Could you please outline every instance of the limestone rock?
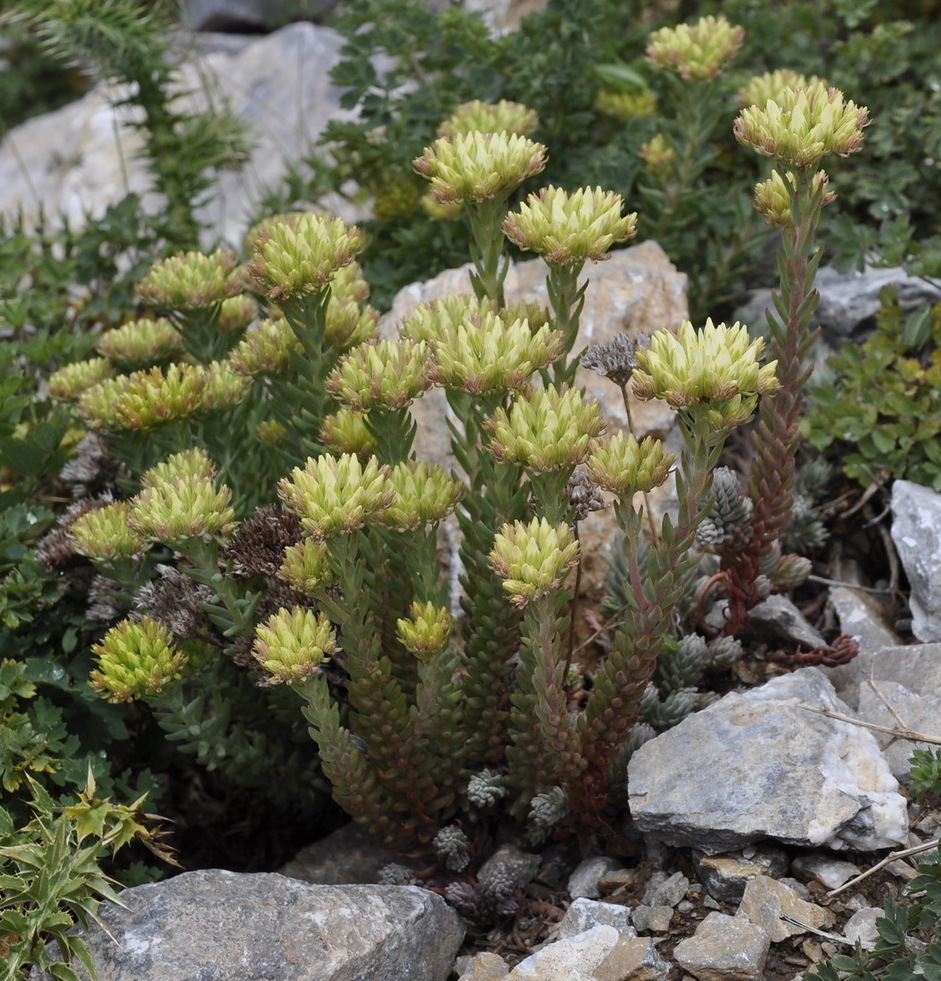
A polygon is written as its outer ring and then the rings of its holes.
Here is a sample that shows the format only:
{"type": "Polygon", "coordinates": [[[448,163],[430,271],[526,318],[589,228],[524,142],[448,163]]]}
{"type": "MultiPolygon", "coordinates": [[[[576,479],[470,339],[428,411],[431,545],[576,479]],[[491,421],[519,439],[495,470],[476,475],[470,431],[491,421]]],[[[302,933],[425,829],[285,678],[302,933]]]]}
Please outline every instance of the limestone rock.
{"type": "Polygon", "coordinates": [[[613,926],[599,925],[591,929],[570,938],[553,942],[532,954],[515,967],[507,977],[507,981],[596,981],[594,971],[616,947],[620,939],[620,934],[613,926]]]}
{"type": "Polygon", "coordinates": [[[557,935],[558,939],[568,939],[602,924],[613,927],[623,936],[637,936],[631,924],[631,911],[629,907],[583,898],[576,898],[572,902],[558,926],[557,935]]]}
{"type": "Polygon", "coordinates": [[[736,917],[744,917],[765,929],[774,944],[806,931],[784,917],[790,917],[812,928],[821,929],[830,926],[834,920],[832,914],[822,907],[804,900],[792,886],[768,876],[760,876],[747,883],[736,917]]]}
{"type": "MultiPolygon", "coordinates": [[[[910,730],[941,738],[941,694],[938,690],[919,686],[920,694],[897,682],[885,679],[873,682],[874,688],[866,681],[859,686],[858,716],[868,722],[891,728],[897,725],[892,709],[910,730]]],[[[914,749],[932,749],[931,743],[923,742],[910,742],[906,740],[895,740],[889,734],[876,732],[874,736],[882,748],[893,774],[903,782],[908,781],[911,769],[910,760],[914,749]]]]}
{"type": "Polygon", "coordinates": [[[574,899],[582,898],[597,899],[601,894],[599,886],[599,882],[602,876],[620,867],[621,863],[617,860],[607,856],[596,856],[582,860],[569,876],[567,887],[570,896],[574,899]]]}
{"type": "Polygon", "coordinates": [[[892,484],[891,506],[893,517],[891,535],[911,586],[910,605],[913,617],[912,630],[917,639],[925,643],[941,641],[941,495],[931,489],[906,480],[897,480],[892,484]]]}
{"type": "Polygon", "coordinates": [[[871,732],[808,710],[816,707],[847,713],[820,669],[810,668],[776,678],[756,690],[729,694],[636,750],[627,769],[630,809],[638,829],[674,845],[690,845],[715,855],[765,837],[804,847],[822,846],[874,850],[907,842],[906,804],[871,732]]]}
{"type": "MultiPolygon", "coordinates": [[[[179,89],[196,93],[180,104],[190,108],[204,107],[210,97],[216,106],[222,97],[249,128],[255,142],[249,163],[238,173],[222,172],[215,186],[215,197],[200,213],[207,224],[205,245],[220,239],[239,247],[258,199],[286,175],[289,164],[299,159],[317,139],[329,119],[351,116],[339,107],[340,90],[331,83],[328,72],[337,60],[342,39],[335,31],[308,23],[296,23],[261,38],[243,38],[235,48],[194,54],[181,73],[179,89]]],[[[65,219],[74,228],[83,227],[87,215],[97,217],[131,190],[142,195],[144,210],[153,213],[162,206],[139,154],[142,136],[131,125],[138,120],[131,109],[114,105],[127,94],[119,87],[99,85],[79,100],[15,127],[0,144],[0,213],[12,214],[22,209],[27,218],[34,218],[42,205],[52,228],[65,219]]],[[[355,214],[341,212],[341,216],[353,221],[355,214]]]]}
{"type": "MultiPolygon", "coordinates": [[[[414,887],[378,886],[314,886],[273,874],[241,874],[212,870],[190,872],[162,882],[129,889],[120,894],[127,910],[105,902],[100,909],[101,920],[114,941],[97,925],[83,931],[100,981],[165,981],[195,977],[203,981],[346,981],[354,977],[395,978],[404,981],[446,981],[465,933],[458,917],[436,894],[414,887]]],[[[33,981],[47,977],[34,971],[33,981]]]]}
{"type": "Polygon", "coordinates": [[[770,945],[770,939],[764,929],[744,918],[739,919],[714,911],[704,919],[693,936],[678,943],[674,951],[676,962],[700,981],[760,981],[770,945]]]}
{"type": "Polygon", "coordinates": [[[666,981],[670,976],[670,964],[659,955],[654,938],[639,938],[629,939],[623,936],[614,949],[599,965],[595,972],[594,981],[666,981]]]}
{"type": "Polygon", "coordinates": [[[830,589],[829,598],[840,624],[840,632],[855,637],[859,644],[861,652],[878,650],[883,647],[898,646],[902,641],[886,623],[884,609],[873,595],[845,586],[837,586],[830,589]]]}

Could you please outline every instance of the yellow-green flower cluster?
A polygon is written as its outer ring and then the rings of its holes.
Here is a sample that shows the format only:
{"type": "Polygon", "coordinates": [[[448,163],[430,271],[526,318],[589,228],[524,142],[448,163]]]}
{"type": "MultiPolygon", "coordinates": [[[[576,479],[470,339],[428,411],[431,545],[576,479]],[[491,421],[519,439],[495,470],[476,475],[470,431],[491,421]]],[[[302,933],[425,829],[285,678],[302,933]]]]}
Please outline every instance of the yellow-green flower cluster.
{"type": "MultiPolygon", "coordinates": [[[[796,174],[786,170],[783,175],[777,170],[773,170],[769,178],[755,185],[754,201],[756,209],[770,225],[780,227],[791,225],[791,207],[793,194],[797,184],[796,174]]],[[[821,195],[822,207],[835,200],[836,195],[828,190],[829,178],[825,171],[821,170],[816,172],[812,180],[814,192],[821,195]]]]}
{"type": "Polygon", "coordinates": [[[521,249],[538,252],[548,263],[560,265],[580,265],[588,259],[596,260],[605,259],[612,243],[625,241],[636,234],[637,213],[621,216],[623,201],[621,195],[598,188],[582,188],[570,194],[562,188],[549,186],[530,196],[519,205],[519,210],[508,214],[503,224],[504,234],[521,249]]]}
{"type": "Polygon", "coordinates": [[[181,335],[166,318],[143,318],[126,323],[120,327],[102,334],[96,345],[98,351],[121,370],[130,371],[173,359],[182,353],[184,347],[181,335]]]}
{"type": "Polygon", "coordinates": [[[60,368],[49,377],[47,389],[51,399],[60,401],[77,399],[90,389],[113,376],[114,370],[111,361],[105,357],[97,357],[73,363],[60,368]]]}
{"type": "Polygon", "coordinates": [[[738,102],[741,107],[753,105],[763,107],[770,101],[781,103],[785,88],[805,88],[810,85],[825,84],[816,76],[807,76],[789,69],[777,69],[751,78],[738,92],[738,102]]]}
{"type": "Polygon", "coordinates": [[[622,498],[630,498],[637,493],[647,493],[666,480],[675,461],[674,455],[666,451],[661,440],[649,436],[638,442],[634,435],[618,432],[603,442],[596,444],[588,458],[587,465],[590,477],[599,486],[616,494],[622,498]]]}
{"type": "Polygon", "coordinates": [[[282,608],[257,627],[252,652],[257,661],[269,672],[271,684],[300,682],[316,672],[320,665],[338,650],[336,633],[328,619],[324,615],[296,606],[292,611],[282,608]]]}
{"type": "Polygon", "coordinates": [[[313,594],[316,590],[333,582],[334,577],[329,562],[328,550],[322,541],[309,538],[285,548],[282,564],[278,571],[278,576],[290,584],[294,589],[303,594],[313,594]]]}
{"type": "Polygon", "coordinates": [[[202,451],[187,451],[173,456],[145,474],[141,491],[130,503],[128,522],[132,531],[147,541],[156,541],[177,548],[194,539],[223,539],[235,528],[234,511],[231,505],[231,492],[226,485],[215,486],[211,463],[202,451]]]}
{"type": "Polygon", "coordinates": [[[360,229],[346,225],[342,220],[311,213],[296,213],[287,220],[267,224],[255,241],[253,254],[248,267],[250,273],[270,300],[281,301],[321,291],[331,280],[339,269],[351,262],[364,246],[366,240],[360,229]]]}
{"type": "Polygon", "coordinates": [[[142,553],[146,547],[144,541],[129,525],[130,504],[126,501],[116,501],[81,515],[69,527],[69,535],[75,551],[95,562],[107,563],[120,559],[131,558],[142,553]]]}
{"type": "Polygon", "coordinates": [[[537,113],[523,104],[502,100],[495,104],[474,100],[457,107],[449,118],[438,127],[438,137],[452,138],[459,134],[464,134],[476,131],[484,133],[496,133],[503,132],[527,135],[536,129],[539,121],[537,113]]]}
{"type": "Polygon", "coordinates": [[[463,485],[451,479],[442,468],[422,462],[409,461],[397,464],[390,470],[389,481],[393,494],[390,506],[376,514],[376,522],[399,531],[414,530],[439,521],[452,511],[461,496],[463,485]]]}
{"type": "Polygon", "coordinates": [[[860,149],[863,138],[863,130],[869,121],[867,109],[845,99],[842,92],[819,82],[803,88],[785,88],[776,100],[744,108],[735,121],[734,132],[738,141],[762,155],[773,157],[791,169],[815,168],[827,154],[846,156],[860,149]]]}
{"type": "Polygon", "coordinates": [[[499,459],[518,464],[534,474],[572,468],[584,460],[594,438],[602,433],[604,426],[597,400],[585,398],[578,389],[560,389],[550,386],[519,394],[514,400],[508,412],[500,407],[486,423],[492,451],[499,459]]]}
{"type": "Polygon", "coordinates": [[[479,202],[506,197],[528,178],[542,171],[545,166],[546,147],[523,136],[505,133],[483,133],[475,131],[456,135],[453,139],[441,138],[425,149],[423,155],[413,161],[414,170],[431,181],[431,193],[438,202],[445,204],[455,202],[479,202]]]}
{"type": "Polygon", "coordinates": [[[622,119],[628,119],[653,116],[657,109],[657,102],[656,95],[649,89],[644,88],[629,92],[618,92],[610,90],[599,90],[595,100],[595,106],[599,112],[622,119]]]}
{"type": "Polygon", "coordinates": [[[534,518],[527,525],[520,521],[504,525],[494,538],[494,545],[489,557],[492,568],[503,580],[503,586],[513,604],[523,609],[533,599],[544,596],[563,583],[570,568],[578,562],[579,544],[567,524],[552,525],[545,519],[534,518]]]}
{"type": "Polygon", "coordinates": [[[180,477],[209,480],[215,476],[216,468],[207,451],[199,446],[173,454],[146,471],[141,478],[141,486],[145,488],[172,481],[180,477]]]}
{"type": "Polygon", "coordinates": [[[429,601],[425,603],[412,602],[409,618],[401,618],[396,620],[397,636],[401,644],[421,661],[427,662],[442,652],[448,644],[453,628],[453,619],[448,611],[429,601]]]}
{"type": "Polygon", "coordinates": [[[290,478],[283,478],[278,485],[279,494],[286,505],[298,515],[306,532],[314,538],[321,540],[359,528],[375,513],[386,508],[392,503],[393,491],[388,479],[389,467],[380,467],[376,458],[370,458],[364,465],[356,455],[344,454],[339,457],[323,456],[308,459],[303,469],[295,467],[290,478]]]}
{"type": "Polygon", "coordinates": [[[138,620],[124,620],[108,631],[100,643],[92,647],[98,667],[90,673],[90,682],[93,688],[105,694],[107,700],[115,703],[129,701],[160,692],[167,686],[181,678],[187,661],[185,653],[174,646],[171,632],[149,617],[145,616],[138,620]]]}
{"type": "Polygon", "coordinates": [[[661,183],[673,173],[671,169],[676,156],[675,149],[663,134],[657,134],[648,141],[642,144],[640,148],[641,156],[649,173],[657,177],[661,183]]]}
{"type": "Polygon", "coordinates": [[[266,318],[246,333],[239,343],[228,355],[227,362],[237,374],[251,376],[277,376],[287,372],[291,364],[291,351],[301,353],[301,346],[287,320],[283,319],[274,320],[266,318]]]}
{"type": "Polygon", "coordinates": [[[154,307],[173,310],[185,310],[209,307],[242,291],[246,284],[243,272],[238,267],[238,259],[233,251],[218,249],[209,255],[199,252],[183,252],[156,263],[137,287],[138,293],[144,302],[154,307]]]}
{"type": "Polygon", "coordinates": [[[379,317],[378,311],[370,306],[362,306],[354,300],[331,295],[326,315],[325,336],[327,341],[333,344],[342,352],[368,341],[375,336],[379,317]]]}
{"type": "Polygon", "coordinates": [[[444,387],[458,389],[471,394],[478,394],[522,388],[534,372],[558,360],[564,353],[564,339],[562,333],[544,326],[533,333],[527,320],[519,319],[510,321],[497,314],[485,313],[479,317],[459,323],[433,341],[433,379],[444,387]]]}
{"type": "Polygon", "coordinates": [[[232,334],[241,334],[258,315],[259,309],[258,303],[253,296],[244,293],[229,297],[222,301],[216,324],[217,328],[221,333],[232,334]]]}
{"type": "Polygon", "coordinates": [[[362,344],[343,356],[326,381],[326,388],[352,408],[359,411],[403,408],[433,384],[428,342],[404,339],[397,341],[384,340],[369,344],[362,344]]]}
{"type": "Polygon", "coordinates": [[[479,323],[483,314],[495,314],[499,312],[496,303],[488,297],[480,299],[469,293],[448,296],[418,305],[413,312],[404,319],[400,332],[401,336],[418,341],[422,340],[433,341],[448,334],[466,321],[479,323]]]}
{"type": "Polygon", "coordinates": [[[157,367],[102,381],[86,391],[77,404],[78,411],[91,427],[112,430],[146,430],[171,420],[204,414],[237,404],[249,392],[250,380],[235,373],[224,363],[215,362],[207,366],[179,363],[170,364],[165,372],[157,367]]]}
{"type": "Polygon", "coordinates": [[[739,26],[733,26],[725,17],[705,16],[692,25],[682,24],[675,27],[666,27],[654,32],[647,41],[646,57],[651,63],[676,73],[685,79],[706,80],[717,76],[737,52],[744,39],[744,30],[739,26]]]}
{"type": "Polygon", "coordinates": [[[365,413],[343,409],[324,417],[319,434],[322,443],[337,453],[352,453],[362,458],[372,455],[377,448],[377,444],[367,425],[365,413]]]}
{"type": "Polygon", "coordinates": [[[642,399],[661,398],[677,409],[684,410],[709,402],[710,418],[717,435],[726,433],[751,418],[759,395],[776,389],[779,385],[775,373],[777,361],[763,366],[758,362],[764,346],[763,339],[751,340],[745,327],[738,323],[730,327],[707,320],[703,329],[696,331],[689,321],[683,321],[676,334],[662,329],[653,334],[648,347],[636,352],[637,365],[633,377],[635,394],[642,399]]]}

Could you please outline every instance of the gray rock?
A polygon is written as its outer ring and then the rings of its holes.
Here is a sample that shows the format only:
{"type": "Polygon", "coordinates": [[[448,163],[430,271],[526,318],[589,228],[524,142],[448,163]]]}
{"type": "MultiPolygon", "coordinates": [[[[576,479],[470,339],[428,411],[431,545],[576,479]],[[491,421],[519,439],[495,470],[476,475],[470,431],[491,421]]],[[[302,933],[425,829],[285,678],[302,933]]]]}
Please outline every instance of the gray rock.
{"type": "Polygon", "coordinates": [[[855,637],[859,644],[861,652],[877,650],[884,647],[901,645],[901,638],[887,625],[884,607],[873,594],[844,586],[837,586],[830,589],[829,598],[840,624],[840,632],[855,637]]]}
{"type": "Polygon", "coordinates": [[[794,654],[797,648],[812,649],[826,644],[824,639],[808,622],[789,598],[780,594],[774,594],[749,610],[748,615],[752,629],[764,636],[768,636],[779,642],[794,648],[794,654]]]}
{"type": "Polygon", "coordinates": [[[907,815],[904,800],[871,732],[807,710],[816,707],[847,713],[820,669],[809,668],[774,679],[758,689],[730,694],[639,748],[632,756],[628,771],[629,807],[639,829],[674,845],[692,845],[709,854],[718,854],[766,837],[805,847],[822,846],[874,850],[907,842],[907,815]]]}
{"type": "Polygon", "coordinates": [[[636,930],[642,933],[668,933],[675,912],[671,905],[650,905],[642,904],[633,909],[632,916],[632,921],[636,930]]]}
{"type": "MultiPolygon", "coordinates": [[[[897,727],[896,715],[908,729],[941,738],[941,692],[920,685],[919,689],[924,694],[918,694],[897,682],[886,680],[871,683],[865,682],[859,685],[858,716],[868,722],[890,728],[897,727]]],[[[930,749],[932,744],[898,739],[886,733],[874,732],[875,738],[882,748],[893,774],[905,784],[909,781],[911,768],[910,759],[914,749],[930,749]]]]}
{"type": "Polygon", "coordinates": [[[834,857],[829,853],[820,852],[797,856],[792,863],[792,870],[801,876],[815,879],[830,890],[837,888],[861,872],[860,867],[852,863],[834,857]]]}
{"type": "Polygon", "coordinates": [[[783,874],[787,868],[787,858],[782,850],[766,846],[750,846],[741,852],[711,856],[693,851],[693,861],[697,874],[711,897],[724,902],[739,902],[748,882],[758,876],[783,874]]]}
{"type": "Polygon", "coordinates": [[[771,940],[763,928],[744,918],[733,917],[714,911],[704,919],[693,936],[678,943],[674,951],[674,957],[681,967],[701,981],[761,981],[771,940]]]}
{"type": "Polygon", "coordinates": [[[636,938],[630,939],[623,934],[615,948],[596,968],[594,976],[595,981],[667,981],[671,972],[671,965],[661,957],[656,946],[657,941],[652,938],[636,938]]]}
{"type": "MultiPolygon", "coordinates": [[[[342,38],[333,30],[308,23],[297,23],[262,38],[245,40],[235,49],[200,54],[198,44],[180,75],[180,89],[195,93],[180,103],[191,110],[225,101],[250,130],[255,143],[248,164],[240,173],[222,172],[215,186],[215,197],[199,214],[207,224],[205,245],[220,239],[238,247],[262,194],[283,179],[290,164],[300,159],[316,141],[329,119],[352,117],[339,107],[340,91],[329,80],[329,70],[336,63],[342,38]]],[[[114,105],[127,94],[117,86],[98,85],[84,97],[56,111],[25,122],[11,131],[0,145],[0,213],[12,214],[21,209],[29,220],[43,207],[52,228],[65,219],[74,228],[82,228],[88,215],[97,217],[131,190],[142,195],[144,210],[154,214],[162,205],[139,154],[142,136],[132,125],[137,119],[127,108],[114,105]]],[[[355,220],[357,214],[340,209],[339,202],[327,202],[347,220],[355,220]]]]}
{"type": "Polygon", "coordinates": [[[658,884],[653,888],[648,887],[643,898],[644,903],[653,906],[664,905],[674,907],[686,896],[690,883],[688,878],[679,871],[658,884]]]}
{"type": "Polygon", "coordinates": [[[623,936],[636,936],[636,932],[631,925],[631,908],[606,902],[600,902],[585,898],[575,898],[558,926],[557,935],[558,939],[568,939],[599,925],[613,926],[623,936]]]}
{"type": "Polygon", "coordinates": [[[619,932],[613,926],[599,925],[589,930],[569,938],[552,942],[524,959],[507,975],[507,981],[596,981],[595,971],[617,946],[621,938],[619,932]]]}
{"type": "Polygon", "coordinates": [[[871,678],[877,683],[882,680],[895,682],[913,692],[922,691],[928,692],[941,691],[941,644],[933,643],[883,648],[877,651],[863,652],[848,664],[824,670],[831,682],[840,693],[840,697],[854,708],[858,708],[860,688],[871,678]]]}
{"type": "MultiPolygon", "coordinates": [[[[819,270],[814,284],[821,296],[814,320],[823,327],[825,340],[834,348],[847,339],[861,340],[874,326],[874,317],[881,308],[880,291],[886,286],[894,286],[898,291],[899,302],[904,312],[926,304],[936,304],[941,298],[941,288],[918,277],[909,276],[901,267],[880,268],[868,267],[862,272],[853,271],[842,272],[830,266],[819,270]]],[[[771,305],[771,290],[763,289],[753,292],[748,302],[737,311],[735,318],[759,329],[765,325],[764,311],[771,305]]]]}
{"type": "Polygon", "coordinates": [[[380,847],[375,838],[371,836],[358,824],[351,822],[336,831],[299,851],[295,857],[277,871],[284,876],[316,884],[362,884],[378,882],[379,869],[396,859],[390,852],[380,847]]]}
{"type": "Polygon", "coordinates": [[[766,876],[761,876],[747,883],[736,917],[744,917],[763,928],[768,934],[773,943],[778,943],[790,937],[807,931],[784,917],[789,917],[812,929],[822,929],[833,924],[833,915],[822,907],[805,901],[791,885],[766,876]]]}
{"type": "Polygon", "coordinates": [[[596,899],[600,897],[599,881],[604,875],[621,867],[621,862],[608,856],[596,856],[582,860],[569,876],[567,887],[570,896],[574,899],[581,898],[596,899]]]}
{"type": "Polygon", "coordinates": [[[925,643],[941,641],[941,495],[931,489],[906,480],[897,480],[892,484],[891,507],[893,518],[891,536],[911,586],[910,605],[913,618],[912,631],[917,639],[925,643]]]}
{"type": "Polygon", "coordinates": [[[885,915],[884,910],[872,907],[867,907],[854,913],[845,924],[844,935],[848,941],[854,943],[858,940],[864,950],[874,950],[879,940],[876,922],[885,915]]]}
{"type": "MultiPolygon", "coordinates": [[[[83,931],[100,981],[188,981],[348,981],[353,978],[395,978],[404,981],[446,981],[465,932],[456,913],[436,894],[414,887],[378,886],[316,886],[272,874],[241,874],[212,870],[185,873],[166,881],[125,890],[121,895],[127,910],[105,902],[99,912],[105,930],[95,924],[83,931]]],[[[33,981],[47,976],[33,971],[33,981]]]]}
{"type": "Polygon", "coordinates": [[[483,952],[471,957],[464,957],[458,958],[455,964],[455,970],[459,976],[459,981],[501,981],[506,978],[509,968],[499,955],[489,952],[483,952]]]}

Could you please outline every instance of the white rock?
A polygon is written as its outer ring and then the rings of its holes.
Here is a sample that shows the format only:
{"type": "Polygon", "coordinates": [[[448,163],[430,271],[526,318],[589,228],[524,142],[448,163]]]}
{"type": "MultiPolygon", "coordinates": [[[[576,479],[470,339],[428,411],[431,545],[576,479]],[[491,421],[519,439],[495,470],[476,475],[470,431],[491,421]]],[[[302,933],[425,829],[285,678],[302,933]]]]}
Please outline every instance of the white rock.
{"type": "Polygon", "coordinates": [[[871,732],[856,726],[833,720],[808,709],[825,708],[846,714],[850,710],[836,698],[831,684],[819,669],[809,668],[776,678],[758,689],[730,694],[639,748],[630,761],[628,773],[630,808],[638,829],[675,845],[691,845],[713,855],[768,837],[805,847],[822,846],[876,850],[908,842],[906,803],[871,732]]]}

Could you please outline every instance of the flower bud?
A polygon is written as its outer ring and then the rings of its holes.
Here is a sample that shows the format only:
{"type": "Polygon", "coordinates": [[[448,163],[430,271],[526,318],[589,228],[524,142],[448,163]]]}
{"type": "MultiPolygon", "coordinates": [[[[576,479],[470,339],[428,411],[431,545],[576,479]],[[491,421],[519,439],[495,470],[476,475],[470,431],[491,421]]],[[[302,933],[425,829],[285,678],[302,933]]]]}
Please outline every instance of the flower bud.
{"type": "Polygon", "coordinates": [[[328,550],[322,542],[309,538],[283,548],[283,561],[277,573],[279,577],[287,582],[297,591],[306,595],[312,595],[316,590],[333,582],[334,577],[329,562],[328,550]]]}
{"type": "Polygon", "coordinates": [[[738,91],[738,102],[741,107],[754,106],[764,107],[769,101],[781,102],[785,88],[805,88],[823,81],[815,76],[808,77],[789,69],[778,69],[753,77],[738,91]]]}
{"type": "Polygon", "coordinates": [[[562,584],[570,568],[578,562],[579,545],[571,530],[566,524],[550,525],[548,520],[535,518],[527,524],[518,521],[511,524],[505,524],[494,540],[494,545],[489,557],[492,568],[504,580],[503,587],[513,604],[521,608],[526,606],[532,599],[544,596],[562,584]]]}
{"type": "Polygon", "coordinates": [[[704,16],[692,25],[682,24],[675,27],[666,27],[654,32],[649,38],[646,52],[647,60],[657,66],[674,72],[685,79],[706,80],[717,76],[737,52],[744,39],[744,30],[739,26],[732,26],[725,17],[704,16]]]}
{"type": "Polygon", "coordinates": [[[141,554],[146,548],[143,539],[132,530],[128,523],[130,504],[125,501],[117,501],[80,515],[69,527],[68,532],[75,551],[97,563],[105,563],[120,559],[131,558],[141,554]]]}
{"type": "Polygon", "coordinates": [[[166,318],[156,319],[144,318],[128,322],[121,327],[103,333],[96,344],[97,350],[122,371],[130,371],[173,359],[181,354],[184,348],[182,336],[166,318]]]}
{"type": "Polygon", "coordinates": [[[582,188],[570,194],[561,188],[549,186],[530,196],[519,206],[519,210],[508,214],[503,224],[504,235],[521,248],[539,253],[547,263],[559,265],[579,265],[588,259],[597,260],[606,258],[612,243],[625,241],[636,234],[636,212],[622,217],[623,198],[618,194],[598,188],[582,188]]]}
{"type": "Polygon", "coordinates": [[[451,479],[441,467],[409,461],[397,464],[391,468],[389,480],[393,493],[391,504],[376,515],[376,522],[399,531],[414,530],[439,521],[452,511],[460,497],[463,487],[461,483],[451,479]]]}
{"type": "Polygon", "coordinates": [[[319,434],[320,441],[337,454],[351,453],[363,458],[374,454],[377,447],[376,442],[366,423],[366,413],[341,409],[324,418],[319,434]]]}
{"type": "Polygon", "coordinates": [[[380,467],[376,458],[370,458],[364,466],[357,456],[345,454],[339,457],[323,456],[307,459],[304,469],[295,467],[290,478],[283,478],[278,485],[279,494],[287,506],[299,516],[306,532],[314,538],[321,540],[359,528],[375,513],[389,507],[393,499],[393,491],[388,479],[389,467],[380,467]]]}
{"type": "Polygon", "coordinates": [[[238,262],[235,252],[218,249],[209,255],[198,252],[183,252],[156,263],[137,287],[137,291],[143,301],[153,307],[171,310],[188,310],[209,307],[241,292],[245,286],[244,276],[238,269],[238,262]]]}
{"type": "Polygon", "coordinates": [[[396,619],[397,638],[403,646],[422,661],[427,662],[442,652],[448,644],[453,626],[453,619],[448,611],[429,601],[423,604],[415,601],[411,605],[409,618],[396,619]]]}
{"type": "Polygon", "coordinates": [[[734,132],[737,140],[762,155],[773,157],[790,169],[804,169],[816,167],[825,155],[832,154],[846,156],[860,149],[863,138],[863,130],[868,124],[868,110],[844,99],[843,92],[819,82],[803,88],[784,88],[778,99],[767,102],[764,106],[754,105],[742,110],[735,121],[734,132]]]}
{"type": "Polygon", "coordinates": [[[559,389],[551,386],[516,396],[508,412],[500,407],[485,424],[490,437],[490,448],[499,459],[519,465],[532,473],[536,473],[573,468],[586,457],[592,441],[605,429],[597,400],[586,400],[581,391],[574,389],[559,389]]]}
{"type": "Polygon", "coordinates": [[[76,400],[86,392],[101,383],[112,378],[114,371],[111,361],[105,357],[98,357],[72,363],[55,371],[48,380],[48,393],[51,399],[58,401],[76,400]]]}
{"type": "Polygon", "coordinates": [[[496,105],[475,100],[457,107],[448,119],[438,127],[438,137],[450,138],[476,131],[483,133],[513,133],[524,136],[534,131],[539,123],[537,112],[522,104],[501,99],[496,105]]]}
{"type": "Polygon", "coordinates": [[[338,645],[334,628],[325,616],[304,608],[296,607],[292,610],[282,608],[257,627],[252,652],[257,661],[270,673],[269,684],[288,683],[302,681],[316,672],[321,664],[337,651],[338,645]]]}
{"type": "Polygon", "coordinates": [[[737,323],[730,328],[724,324],[714,325],[710,318],[703,329],[696,331],[689,321],[684,321],[676,333],[662,329],[653,334],[648,347],[637,352],[637,365],[633,377],[635,394],[641,399],[662,398],[675,408],[684,409],[701,402],[718,402],[744,399],[756,401],[758,395],[775,389],[779,386],[775,373],[777,361],[761,367],[759,360],[765,343],[761,338],[751,341],[745,327],[737,323]]]}
{"type": "Polygon", "coordinates": [[[675,461],[674,455],[665,451],[662,441],[651,437],[646,437],[640,442],[631,434],[617,432],[607,440],[597,444],[589,456],[587,463],[589,474],[595,483],[624,499],[632,498],[635,493],[647,493],[666,480],[675,461]]]}
{"type": "Polygon", "coordinates": [[[464,320],[433,343],[434,364],[431,372],[435,381],[445,387],[457,389],[473,394],[522,388],[534,372],[558,360],[564,354],[564,339],[562,333],[545,326],[533,333],[526,320],[509,321],[496,314],[483,314],[478,323],[464,320]]]}
{"type": "Polygon", "coordinates": [[[455,135],[453,139],[441,138],[425,149],[423,155],[413,160],[413,167],[420,174],[430,180],[432,194],[439,203],[478,202],[505,198],[528,178],[542,171],[545,166],[546,147],[522,136],[505,133],[482,133],[477,131],[455,135]]]}
{"type": "Polygon", "coordinates": [[[207,474],[206,465],[208,458],[198,450],[176,454],[144,475],[142,491],[131,501],[128,522],[132,530],[145,540],[156,541],[178,548],[193,539],[225,538],[235,528],[234,511],[231,505],[231,491],[225,484],[216,488],[211,470],[207,474]]]}
{"type": "Polygon", "coordinates": [[[92,646],[98,668],[90,673],[90,682],[93,688],[105,694],[109,702],[126,702],[160,692],[169,684],[181,678],[187,661],[185,653],[174,646],[172,633],[147,615],[138,620],[124,620],[108,631],[100,643],[92,646]]]}
{"type": "Polygon", "coordinates": [[[251,275],[270,300],[280,301],[321,291],[329,283],[340,268],[350,263],[365,245],[364,234],[357,227],[349,227],[340,219],[305,212],[295,214],[284,220],[265,225],[254,243],[254,250],[248,268],[251,275]]]}
{"type": "Polygon", "coordinates": [[[359,345],[342,358],[326,380],[326,389],[357,411],[402,408],[432,385],[432,378],[429,347],[427,342],[406,340],[397,341],[383,340],[376,343],[359,345]]]}

